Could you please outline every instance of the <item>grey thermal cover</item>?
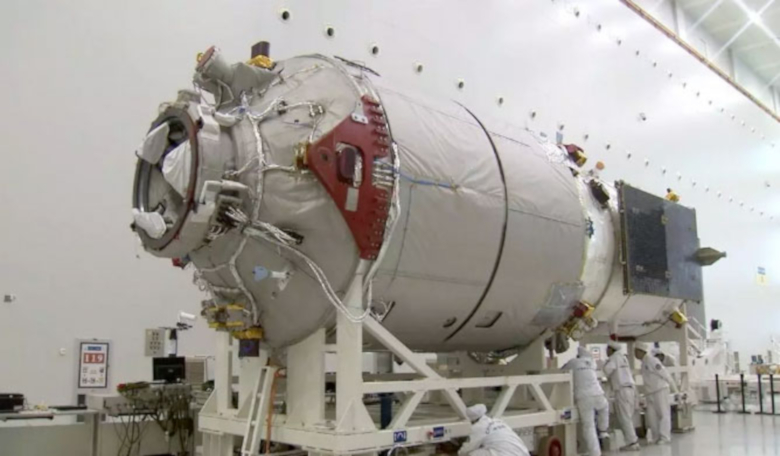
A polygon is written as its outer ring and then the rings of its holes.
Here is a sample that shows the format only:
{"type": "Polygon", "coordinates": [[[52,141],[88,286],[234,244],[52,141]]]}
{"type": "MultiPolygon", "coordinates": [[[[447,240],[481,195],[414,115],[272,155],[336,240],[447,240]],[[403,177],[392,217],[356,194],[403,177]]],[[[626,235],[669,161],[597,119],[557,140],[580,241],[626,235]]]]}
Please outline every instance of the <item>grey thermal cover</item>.
{"type": "Polygon", "coordinates": [[[399,146],[402,175],[401,200],[403,211],[387,255],[375,281],[377,298],[394,304],[383,323],[406,344],[428,350],[495,350],[526,345],[546,329],[563,323],[571,314],[571,307],[580,297],[576,291],[558,299],[561,289],[578,288],[582,268],[585,237],[585,218],[570,168],[550,160],[543,144],[529,131],[481,123],[465,108],[452,101],[435,101],[418,96],[410,97],[379,86],[378,90],[387,114],[393,137],[399,146]],[[532,323],[539,313],[549,313],[551,307],[554,314],[541,325],[532,323]]]}
{"type": "MultiPolygon", "coordinates": [[[[284,346],[301,340],[316,330],[335,321],[335,311],[322,292],[321,287],[301,261],[271,245],[249,239],[236,259],[236,268],[246,287],[255,299],[267,343],[272,346],[284,346]],[[295,270],[285,289],[280,291],[272,280],[255,280],[253,272],[257,266],[272,271],[295,270]]],[[[262,197],[257,219],[299,233],[305,240],[298,248],[319,264],[336,290],[346,288],[358,262],[358,251],[347,225],[328,194],[314,175],[270,170],[264,174],[262,197]]],[[[341,68],[317,57],[303,57],[284,61],[284,73],[299,74],[287,83],[273,86],[251,108],[260,113],[281,96],[289,105],[299,101],[317,101],[328,107],[317,131],[328,132],[351,113],[359,97],[351,81],[341,68]],[[318,71],[306,71],[317,66],[318,71]]],[[[272,165],[291,166],[294,160],[293,145],[305,141],[312,129],[312,120],[305,109],[297,109],[268,119],[259,125],[267,162],[272,165]]],[[[191,256],[198,269],[225,263],[245,239],[232,232],[219,238],[191,256]]],[[[247,122],[242,122],[230,129],[236,147],[232,148],[236,168],[240,168],[256,156],[255,138],[247,122]]],[[[217,286],[236,287],[236,282],[225,267],[203,275],[204,279],[217,286]]],[[[255,186],[254,173],[248,172],[241,178],[251,187],[255,186]]]]}
{"type": "MultiPolygon", "coordinates": [[[[400,160],[400,215],[373,282],[373,299],[378,308],[385,309],[381,323],[412,349],[435,351],[469,350],[478,351],[509,349],[527,345],[546,330],[556,328],[572,315],[572,308],[582,296],[587,217],[578,183],[562,151],[529,131],[482,119],[456,102],[400,93],[367,72],[321,56],[302,56],[279,62],[273,72],[280,76],[249,101],[252,112],[279,111],[258,124],[267,169],[259,174],[252,162],[259,156],[254,125],[246,119],[216,128],[212,140],[203,139],[199,148],[197,196],[201,194],[204,179],[218,180],[227,172],[252,191],[254,197],[243,200],[241,210],[252,219],[299,234],[303,241],[296,247],[321,267],[335,291],[343,293],[360,263],[358,249],[344,218],[314,173],[294,168],[296,146],[321,137],[345,120],[351,121],[364,93],[372,93],[381,101],[400,160]],[[324,107],[324,115],[301,106],[308,103],[324,107]],[[278,109],[279,99],[292,108],[278,109]]],[[[224,303],[247,300],[264,332],[264,343],[276,348],[299,342],[320,327],[333,327],[337,311],[304,261],[269,243],[249,238],[234,228],[187,252],[204,283],[224,303]],[[266,279],[265,271],[292,273],[283,288],[278,281],[266,279]]]]}

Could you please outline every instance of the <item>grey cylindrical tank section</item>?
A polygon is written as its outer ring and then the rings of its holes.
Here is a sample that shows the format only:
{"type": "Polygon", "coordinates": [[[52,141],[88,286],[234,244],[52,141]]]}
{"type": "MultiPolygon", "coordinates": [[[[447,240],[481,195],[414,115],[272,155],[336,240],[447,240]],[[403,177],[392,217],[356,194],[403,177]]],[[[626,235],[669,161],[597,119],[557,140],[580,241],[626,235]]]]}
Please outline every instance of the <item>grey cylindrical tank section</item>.
{"type": "Polygon", "coordinates": [[[454,102],[413,98],[382,87],[378,90],[400,152],[402,175],[401,199],[403,215],[376,280],[376,297],[395,304],[383,323],[406,344],[430,350],[455,349],[487,350],[513,347],[530,342],[546,328],[558,326],[570,316],[570,305],[577,300],[584,252],[585,220],[575,180],[567,166],[553,162],[531,133],[523,130],[498,131],[492,124],[483,125],[467,109],[454,102]],[[559,296],[568,300],[556,301],[559,296]]]}
{"type": "MultiPolygon", "coordinates": [[[[165,257],[183,257],[195,264],[200,285],[211,292],[217,306],[263,328],[265,343],[279,348],[301,340],[320,327],[334,325],[336,308],[327,301],[320,282],[302,260],[265,241],[249,238],[230,226],[214,226],[221,218],[209,215],[208,194],[216,187],[215,215],[229,203],[238,207],[251,219],[268,223],[299,238],[298,249],[319,264],[335,290],[344,290],[355,273],[360,253],[342,214],[319,180],[301,164],[301,144],[316,141],[355,113],[366,93],[380,100],[400,159],[400,216],[374,280],[374,307],[382,310],[382,323],[403,342],[414,349],[437,351],[461,350],[486,351],[525,346],[547,329],[557,328],[568,319],[584,294],[597,306],[608,287],[619,288],[615,249],[614,206],[606,210],[595,204],[581,178],[575,178],[563,151],[528,131],[495,123],[484,123],[458,103],[405,95],[387,87],[363,69],[320,56],[305,56],[278,62],[272,71],[234,64],[227,84],[214,84],[203,61],[196,80],[224,103],[215,110],[205,103],[173,103],[204,125],[191,152],[198,157],[192,209],[171,247],[150,247],[149,236],[138,230],[150,253],[165,257]],[[258,156],[263,156],[265,171],[258,172],[258,156]],[[593,237],[594,220],[601,233],[593,237]],[[256,132],[263,140],[259,149],[256,132]]],[[[160,207],[170,230],[177,224],[177,215],[154,203],[180,199],[166,185],[164,173],[154,171],[156,195],[144,211],[160,207]]],[[[136,182],[136,199],[149,190],[136,182]]],[[[177,142],[169,141],[164,162],[177,142]]],[[[162,167],[139,162],[139,169],[162,167]]],[[[215,66],[221,74],[227,71],[223,62],[215,66]]]]}

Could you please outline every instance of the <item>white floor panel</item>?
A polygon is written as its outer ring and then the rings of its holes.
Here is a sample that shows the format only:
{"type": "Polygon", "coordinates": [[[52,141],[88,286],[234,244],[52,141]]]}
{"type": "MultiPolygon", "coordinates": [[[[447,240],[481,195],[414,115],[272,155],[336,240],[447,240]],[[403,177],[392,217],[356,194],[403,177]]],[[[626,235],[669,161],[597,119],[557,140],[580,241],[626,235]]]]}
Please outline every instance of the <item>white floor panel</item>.
{"type": "Polygon", "coordinates": [[[635,452],[625,453],[611,453],[616,454],[651,456],[748,456],[780,455],[780,416],[743,415],[732,413],[718,415],[711,412],[700,411],[695,413],[694,417],[696,429],[686,434],[674,434],[672,443],[668,445],[652,446],[645,446],[640,453],[635,452]]]}

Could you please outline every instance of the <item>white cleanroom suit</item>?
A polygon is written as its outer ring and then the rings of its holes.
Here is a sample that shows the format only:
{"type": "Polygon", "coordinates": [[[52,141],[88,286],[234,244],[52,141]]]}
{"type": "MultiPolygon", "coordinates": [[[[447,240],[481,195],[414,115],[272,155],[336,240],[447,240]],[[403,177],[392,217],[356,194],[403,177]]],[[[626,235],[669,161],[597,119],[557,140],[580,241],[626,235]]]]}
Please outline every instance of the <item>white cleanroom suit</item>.
{"type": "Polygon", "coordinates": [[[647,354],[642,358],[641,372],[644,384],[647,407],[646,414],[648,425],[652,433],[653,441],[659,443],[667,443],[671,441],[671,422],[670,389],[676,393],[680,393],[676,383],[660,360],[654,356],[648,347],[643,348],[637,347],[637,351],[643,351],[647,354]]]}
{"type": "MultiPolygon", "coordinates": [[[[653,353],[655,357],[659,359],[666,368],[678,368],[679,364],[677,358],[667,352],[657,348],[653,353]]],[[[679,387],[680,385],[680,377],[677,373],[672,373],[671,376],[679,387]]]]}
{"type": "Polygon", "coordinates": [[[578,347],[578,356],[565,364],[562,369],[572,371],[575,402],[579,412],[583,438],[586,443],[589,456],[601,456],[601,450],[598,437],[598,433],[606,433],[609,426],[609,405],[597,376],[595,362],[585,347],[578,347]]]}
{"type": "Polygon", "coordinates": [[[458,452],[459,455],[480,456],[530,456],[529,452],[519,436],[507,425],[501,420],[492,418],[486,415],[487,410],[485,404],[477,404],[467,409],[467,415],[473,425],[468,439],[458,452]]]}
{"type": "Polygon", "coordinates": [[[628,361],[619,343],[609,343],[610,349],[614,351],[609,357],[603,368],[605,374],[609,380],[610,384],[615,396],[615,411],[616,417],[623,433],[626,444],[622,449],[627,450],[638,450],[638,440],[633,421],[636,403],[636,391],[634,379],[628,361]]]}

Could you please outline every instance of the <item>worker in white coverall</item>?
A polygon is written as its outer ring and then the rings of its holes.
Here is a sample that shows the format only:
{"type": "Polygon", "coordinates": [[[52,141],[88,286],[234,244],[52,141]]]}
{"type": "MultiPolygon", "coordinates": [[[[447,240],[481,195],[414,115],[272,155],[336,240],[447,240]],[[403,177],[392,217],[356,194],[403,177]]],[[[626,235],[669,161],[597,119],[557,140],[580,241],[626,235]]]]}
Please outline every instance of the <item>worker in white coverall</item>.
{"type": "Polygon", "coordinates": [[[579,347],[577,357],[566,363],[562,369],[572,371],[575,403],[579,412],[579,418],[581,423],[582,435],[585,442],[590,456],[601,456],[599,436],[603,438],[608,437],[607,430],[609,426],[609,405],[598,379],[595,363],[588,350],[584,347],[579,347]]]}
{"type": "MultiPolygon", "coordinates": [[[[665,351],[659,348],[655,348],[653,352],[654,356],[660,360],[663,365],[667,368],[675,368],[679,367],[679,362],[678,364],[677,358],[665,351]]],[[[680,377],[677,373],[673,373],[672,376],[679,388],[680,382],[680,377]]]]}
{"type": "Polygon", "coordinates": [[[636,357],[641,360],[641,371],[644,384],[646,403],[646,414],[647,422],[652,434],[652,440],[648,439],[649,443],[665,444],[671,442],[671,422],[670,389],[676,394],[680,394],[677,385],[661,361],[651,354],[651,348],[645,344],[637,343],[635,350],[636,357]]]}
{"type": "Polygon", "coordinates": [[[459,455],[480,456],[530,456],[529,452],[520,438],[509,426],[499,419],[494,419],[486,415],[487,410],[485,404],[477,404],[467,409],[467,415],[472,424],[471,432],[467,440],[458,452],[459,455]]]}
{"type": "Polygon", "coordinates": [[[631,368],[620,344],[616,342],[610,342],[607,349],[608,359],[603,368],[605,374],[609,381],[615,397],[615,413],[619,424],[623,432],[626,445],[620,448],[621,451],[636,451],[640,450],[633,420],[636,402],[636,388],[631,368]]]}

